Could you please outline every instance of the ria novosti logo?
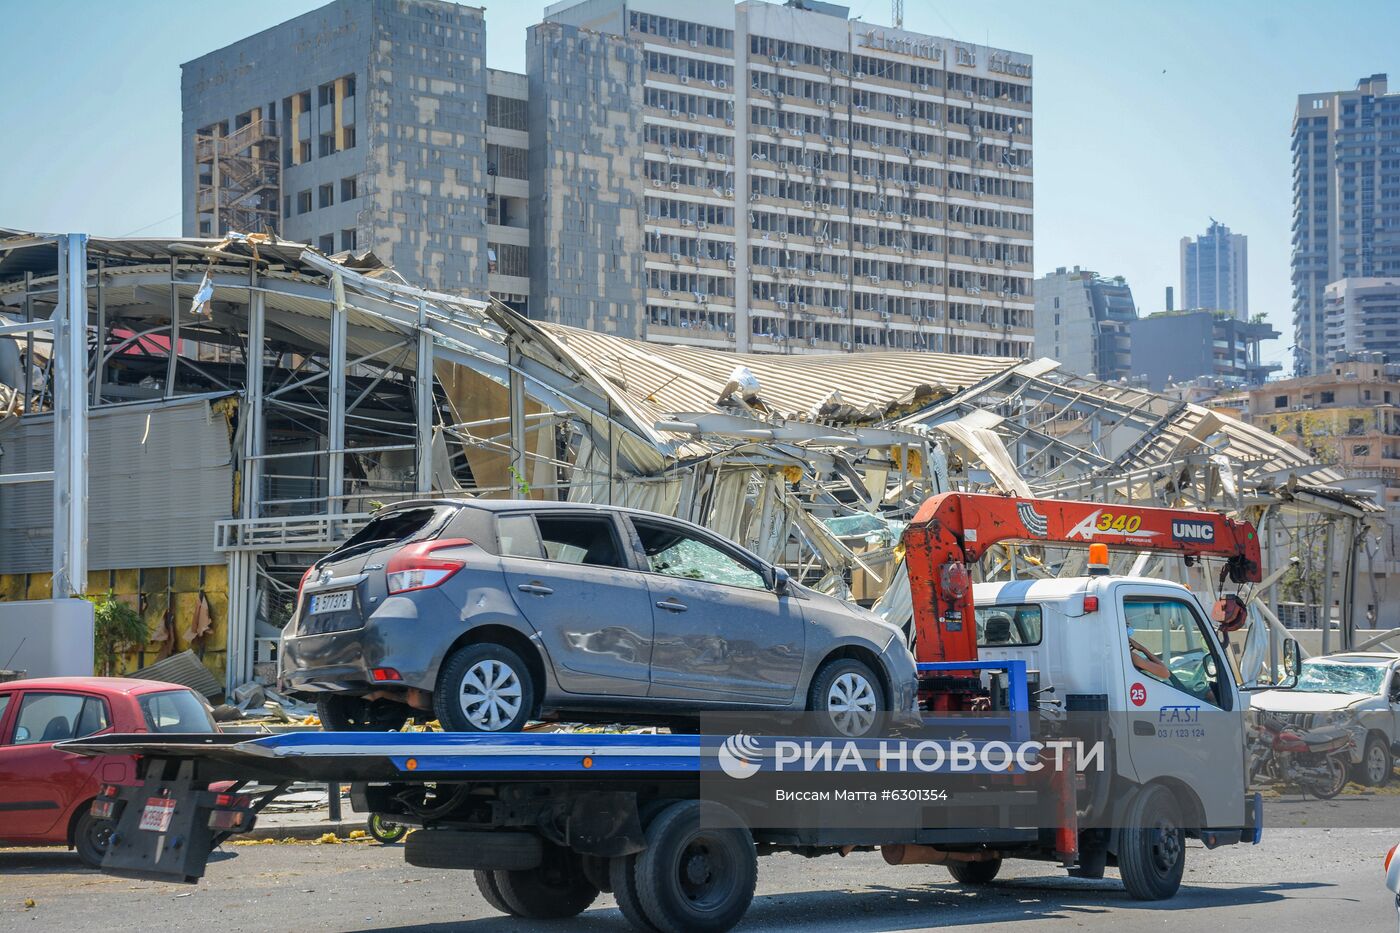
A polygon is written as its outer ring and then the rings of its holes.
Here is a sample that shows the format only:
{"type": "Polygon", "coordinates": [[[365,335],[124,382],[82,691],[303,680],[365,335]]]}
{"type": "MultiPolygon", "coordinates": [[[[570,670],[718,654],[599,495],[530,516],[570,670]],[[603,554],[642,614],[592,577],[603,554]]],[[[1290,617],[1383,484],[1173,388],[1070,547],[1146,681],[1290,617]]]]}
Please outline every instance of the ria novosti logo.
{"type": "Polygon", "coordinates": [[[750,777],[760,769],[761,747],[756,739],[743,733],[738,733],[728,737],[717,750],[717,757],[723,771],[731,778],[742,779],[750,777]]]}

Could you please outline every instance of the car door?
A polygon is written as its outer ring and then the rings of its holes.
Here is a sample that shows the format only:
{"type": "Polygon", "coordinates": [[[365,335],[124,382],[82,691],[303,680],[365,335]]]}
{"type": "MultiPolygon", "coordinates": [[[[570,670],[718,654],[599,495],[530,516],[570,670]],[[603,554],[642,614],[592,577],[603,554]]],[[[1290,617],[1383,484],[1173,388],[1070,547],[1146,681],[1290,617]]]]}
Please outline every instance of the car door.
{"type": "Polygon", "coordinates": [[[1400,748],[1400,661],[1391,666],[1390,681],[1387,690],[1387,697],[1391,714],[1391,729],[1390,738],[1393,746],[1400,748]]]}
{"type": "Polygon", "coordinates": [[[1189,599],[1149,587],[1117,586],[1115,596],[1126,637],[1119,640],[1126,679],[1126,717],[1130,757],[1140,783],[1169,776],[1197,787],[1208,818],[1215,825],[1234,825],[1228,821],[1239,818],[1236,806],[1245,785],[1243,723],[1230,680],[1231,674],[1209,632],[1208,623],[1189,599]],[[1214,774],[1208,786],[1202,787],[1191,775],[1214,774]]]}
{"type": "Polygon", "coordinates": [[[90,795],[98,760],[54,748],[54,742],[90,735],[108,728],[112,717],[104,699],[89,694],[44,688],[17,692],[10,701],[16,707],[4,734],[0,736],[0,837],[12,838],[53,834],[67,829],[61,821],[73,805],[90,795]]]}
{"type": "Polygon", "coordinates": [[[799,600],[787,595],[779,596],[770,588],[771,573],[754,558],[685,526],[661,519],[634,517],[630,519],[646,562],[655,631],[651,663],[652,697],[784,705],[793,701],[803,664],[805,634],[799,600]]]}
{"type": "Polygon", "coordinates": [[[496,519],[501,563],[511,595],[519,611],[539,635],[547,651],[562,691],[599,696],[645,697],[648,685],[653,622],[647,582],[631,565],[630,548],[624,547],[619,523],[610,511],[549,510],[500,514],[496,519]]]}

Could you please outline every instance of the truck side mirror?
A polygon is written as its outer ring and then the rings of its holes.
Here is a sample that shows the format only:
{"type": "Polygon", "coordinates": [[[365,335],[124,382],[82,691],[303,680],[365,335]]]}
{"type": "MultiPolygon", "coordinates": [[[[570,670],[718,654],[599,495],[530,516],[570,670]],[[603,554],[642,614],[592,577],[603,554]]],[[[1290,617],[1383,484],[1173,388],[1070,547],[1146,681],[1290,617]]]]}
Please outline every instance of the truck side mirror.
{"type": "Polygon", "coordinates": [[[1296,686],[1301,671],[1302,663],[1301,647],[1295,638],[1286,638],[1283,643],[1283,671],[1284,677],[1278,686],[1285,688],[1291,688],[1296,686]]]}

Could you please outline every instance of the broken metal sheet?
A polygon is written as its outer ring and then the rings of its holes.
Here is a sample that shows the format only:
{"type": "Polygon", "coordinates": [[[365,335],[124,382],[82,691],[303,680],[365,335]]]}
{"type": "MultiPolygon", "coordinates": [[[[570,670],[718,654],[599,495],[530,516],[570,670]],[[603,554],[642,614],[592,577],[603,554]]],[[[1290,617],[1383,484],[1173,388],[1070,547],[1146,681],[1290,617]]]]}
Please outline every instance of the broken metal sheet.
{"type": "Polygon", "coordinates": [[[1003,420],[990,412],[974,411],[957,420],[940,423],[937,429],[954,440],[970,452],[973,456],[993,477],[1001,491],[1028,498],[1033,495],[1030,486],[1021,475],[1001,439],[993,430],[1003,420]]]}

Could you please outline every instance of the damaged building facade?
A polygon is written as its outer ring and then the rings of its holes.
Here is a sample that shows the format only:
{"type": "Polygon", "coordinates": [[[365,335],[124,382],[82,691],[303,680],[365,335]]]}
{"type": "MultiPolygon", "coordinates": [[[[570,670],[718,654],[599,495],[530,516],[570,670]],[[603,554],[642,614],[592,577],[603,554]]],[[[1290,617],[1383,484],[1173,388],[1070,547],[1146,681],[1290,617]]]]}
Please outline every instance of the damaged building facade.
{"type": "MultiPolygon", "coordinates": [[[[417,496],[507,496],[632,505],[697,521],[785,566],[801,581],[908,618],[898,559],[901,525],[928,495],[951,488],[1217,509],[1252,518],[1263,530],[1269,584],[1253,590],[1257,619],[1275,632],[1289,583],[1311,585],[1290,559],[1300,539],[1326,529],[1339,557],[1363,547],[1375,507],[1334,489],[1335,473],[1266,431],[1151,392],[1074,377],[1048,361],[917,352],[789,357],[659,345],[526,318],[506,307],[413,287],[371,255],[327,257],[313,247],[259,236],[212,239],[107,239],[0,232],[0,600],[112,592],[138,605],[158,640],[126,660],[126,669],[190,647],[229,685],[271,677],[279,630],[293,612],[299,579],[310,562],[347,537],[381,504],[417,496]]],[[[981,568],[988,577],[1072,572],[1079,554],[1021,546],[996,549],[981,568]]],[[[1354,604],[1355,575],[1310,597],[1318,604],[1354,604]]],[[[1343,611],[1331,643],[1352,644],[1356,618],[1343,611]]],[[[1210,568],[1197,567],[1192,584],[1211,591],[1210,568]]]]}
{"type": "Polygon", "coordinates": [[[851,20],[848,8],[828,3],[687,4],[674,0],[589,0],[553,4],[525,37],[493,36],[494,42],[525,40],[526,76],[484,68],[485,14],[444,0],[338,0],[194,61],[183,66],[185,235],[270,232],[326,252],[372,250],[412,282],[462,296],[492,294],[534,319],[654,342],[773,354],[916,350],[1021,358],[1032,354],[1032,64],[1028,55],[851,20]]]}

